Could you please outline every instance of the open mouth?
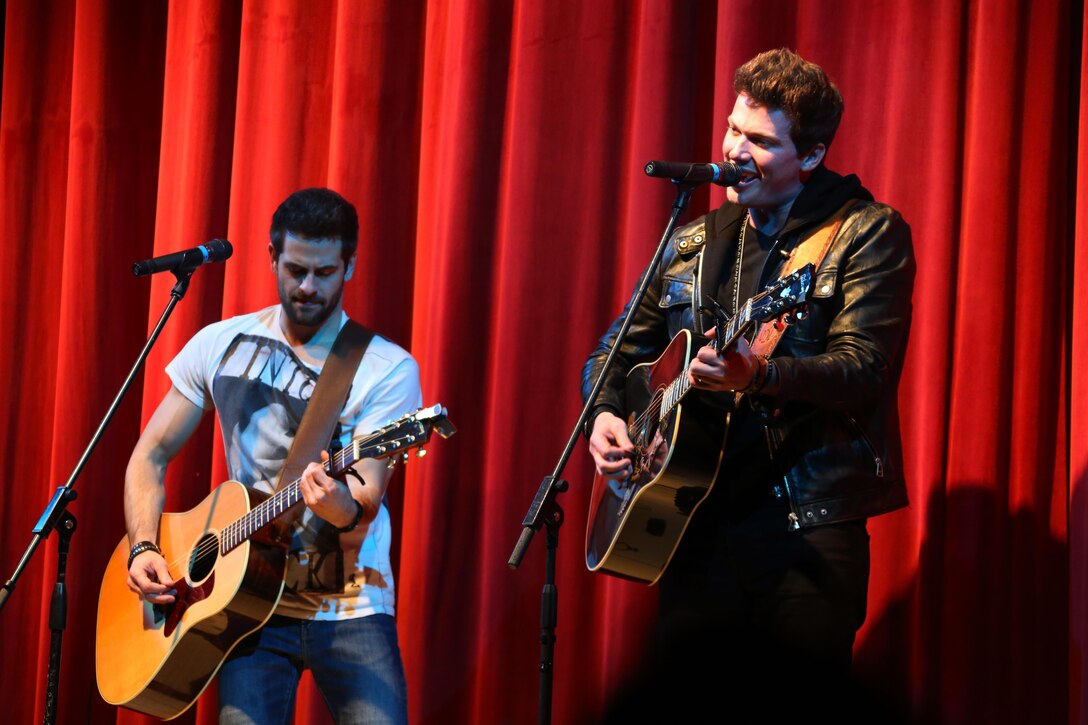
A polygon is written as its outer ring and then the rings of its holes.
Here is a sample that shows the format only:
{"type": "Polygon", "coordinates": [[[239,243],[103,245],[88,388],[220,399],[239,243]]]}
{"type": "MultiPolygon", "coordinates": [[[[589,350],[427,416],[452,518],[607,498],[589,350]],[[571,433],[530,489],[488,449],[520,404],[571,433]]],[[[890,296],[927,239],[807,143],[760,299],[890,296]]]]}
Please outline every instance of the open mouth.
{"type": "Polygon", "coordinates": [[[758,174],[754,172],[744,171],[740,179],[735,186],[739,188],[743,188],[751,185],[755,182],[759,180],[758,174]]]}

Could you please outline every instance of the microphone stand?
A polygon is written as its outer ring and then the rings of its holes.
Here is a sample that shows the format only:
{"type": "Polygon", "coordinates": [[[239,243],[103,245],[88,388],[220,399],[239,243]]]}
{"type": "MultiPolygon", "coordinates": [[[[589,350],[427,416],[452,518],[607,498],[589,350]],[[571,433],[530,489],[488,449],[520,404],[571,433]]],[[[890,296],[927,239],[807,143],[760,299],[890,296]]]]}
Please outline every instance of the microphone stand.
{"type": "Polygon", "coordinates": [[[634,316],[649,286],[650,281],[663,255],[678,219],[689,200],[692,191],[697,184],[673,179],[678,188],[671,216],[654,255],[646,268],[630,303],[629,308],[607,357],[556,466],[551,474],[544,478],[522,523],[522,532],[508,561],[508,567],[517,569],[532,536],[543,525],[546,530],[546,550],[545,581],[542,592],[541,615],[541,636],[538,724],[545,725],[551,721],[551,701],[555,631],[557,616],[557,590],[555,584],[555,567],[558,532],[564,517],[562,509],[556,501],[557,494],[566,491],[569,486],[560,476],[583,430],[619,348],[626,336],[634,316]]]}
{"type": "Polygon", "coordinates": [[[78,497],[73,486],[143,364],[174,308],[187,291],[191,276],[198,265],[184,266],[171,270],[177,281],[171,292],[171,298],[154,329],[88,445],[65,484],[57,489],[39,520],[32,530],[33,536],[14,573],[0,589],[0,610],[4,606],[22,572],[40,543],[55,529],[58,534],[58,556],[56,582],[51,596],[49,622],[51,633],[47,680],[46,705],[43,721],[46,725],[53,725],[56,721],[57,698],[62,641],[67,619],[67,593],[65,582],[67,557],[71,538],[77,526],[76,518],[67,510],[67,505],[78,497]]]}

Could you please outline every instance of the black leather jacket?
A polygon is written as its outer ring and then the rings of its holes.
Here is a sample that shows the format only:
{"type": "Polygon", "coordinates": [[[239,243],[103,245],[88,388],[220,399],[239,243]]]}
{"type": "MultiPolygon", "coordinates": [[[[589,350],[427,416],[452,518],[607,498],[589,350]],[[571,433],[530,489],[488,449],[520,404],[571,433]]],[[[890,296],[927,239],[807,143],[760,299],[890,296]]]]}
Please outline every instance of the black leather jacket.
{"type": "MultiPolygon", "coordinates": [[[[776,278],[785,258],[776,251],[791,249],[805,232],[811,231],[850,198],[863,200],[850,211],[815,276],[806,318],[788,327],[773,354],[781,386],[774,397],[749,396],[758,421],[765,427],[770,459],[788,497],[793,525],[801,527],[869,517],[907,506],[897,400],[899,380],[910,326],[915,265],[910,229],[895,209],[874,201],[855,176],[843,177],[819,166],[799,196],[767,262],[776,278]]],[[[654,360],[681,329],[703,332],[705,318],[694,307],[706,295],[713,296],[725,274],[730,274],[744,209],[726,202],[722,207],[675,231],[599,395],[590,421],[603,409],[624,416],[624,384],[628,370],[637,363],[654,360]],[[693,300],[693,279],[698,279],[702,294],[693,300]]],[[[626,307],[597,345],[582,371],[582,395],[588,398],[626,313],[626,307]]]]}

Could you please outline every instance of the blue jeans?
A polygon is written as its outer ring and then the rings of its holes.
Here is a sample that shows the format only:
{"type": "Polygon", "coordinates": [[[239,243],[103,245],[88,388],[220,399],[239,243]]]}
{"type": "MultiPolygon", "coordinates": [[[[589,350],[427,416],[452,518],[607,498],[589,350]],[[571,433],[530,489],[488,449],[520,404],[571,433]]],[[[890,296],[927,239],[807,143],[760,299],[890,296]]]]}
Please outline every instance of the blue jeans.
{"type": "Polygon", "coordinates": [[[340,621],[310,621],[273,615],[263,627],[240,642],[218,672],[219,722],[234,725],[277,725],[289,723],[293,713],[297,686],[302,672],[308,668],[335,721],[339,724],[407,724],[407,690],[394,619],[391,615],[375,615],[340,621]]]}

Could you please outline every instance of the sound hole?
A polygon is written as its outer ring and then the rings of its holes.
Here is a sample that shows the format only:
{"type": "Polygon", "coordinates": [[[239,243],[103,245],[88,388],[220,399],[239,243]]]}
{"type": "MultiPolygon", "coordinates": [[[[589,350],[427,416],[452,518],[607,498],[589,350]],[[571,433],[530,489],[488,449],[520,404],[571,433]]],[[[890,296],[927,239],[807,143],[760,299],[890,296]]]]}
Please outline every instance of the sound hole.
{"type": "Polygon", "coordinates": [[[189,577],[192,582],[200,582],[210,574],[218,558],[218,537],[211,533],[206,533],[198,542],[192,553],[189,568],[189,577]]]}

